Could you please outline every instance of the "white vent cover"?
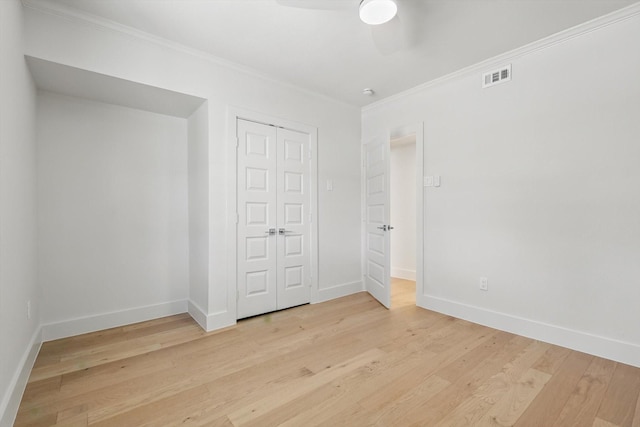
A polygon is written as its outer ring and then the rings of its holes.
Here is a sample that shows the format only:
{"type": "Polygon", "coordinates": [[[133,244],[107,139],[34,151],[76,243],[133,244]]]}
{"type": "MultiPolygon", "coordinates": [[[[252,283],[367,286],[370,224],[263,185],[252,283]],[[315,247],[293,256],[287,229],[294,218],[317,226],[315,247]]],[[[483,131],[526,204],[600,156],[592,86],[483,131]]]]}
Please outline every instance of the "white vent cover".
{"type": "Polygon", "coordinates": [[[511,64],[508,64],[492,71],[483,74],[482,83],[482,87],[485,88],[509,81],[511,80],[511,64]]]}

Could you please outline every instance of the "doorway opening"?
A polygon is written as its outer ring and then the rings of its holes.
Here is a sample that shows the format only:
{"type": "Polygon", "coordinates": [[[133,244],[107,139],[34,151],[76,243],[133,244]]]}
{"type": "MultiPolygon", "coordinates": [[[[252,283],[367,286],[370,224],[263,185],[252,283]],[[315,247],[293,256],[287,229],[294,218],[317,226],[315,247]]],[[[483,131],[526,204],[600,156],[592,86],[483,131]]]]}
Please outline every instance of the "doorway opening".
{"type": "Polygon", "coordinates": [[[424,165],[424,127],[422,122],[391,129],[385,135],[375,134],[363,144],[363,197],[363,225],[362,229],[363,257],[362,269],[364,282],[364,289],[386,308],[392,308],[392,276],[415,283],[414,304],[420,307],[424,306],[424,217],[423,213],[424,197],[423,179],[424,165]],[[400,162],[400,170],[412,169],[400,185],[401,190],[391,190],[390,175],[391,142],[399,139],[406,142],[410,153],[404,161],[400,162]],[[413,247],[416,251],[402,256],[411,258],[414,262],[400,263],[394,265],[395,269],[392,274],[391,251],[391,236],[397,232],[398,227],[409,229],[408,234],[413,236],[415,240],[406,241],[398,240],[401,246],[413,247]],[[400,214],[404,211],[413,211],[413,217],[391,220],[391,196],[392,192],[405,194],[414,193],[412,208],[396,208],[396,214],[400,214]]]}
{"type": "Polygon", "coordinates": [[[416,304],[416,228],[416,132],[397,137],[391,137],[390,144],[389,168],[390,192],[390,223],[395,227],[391,234],[390,251],[391,298],[393,308],[416,304]]]}

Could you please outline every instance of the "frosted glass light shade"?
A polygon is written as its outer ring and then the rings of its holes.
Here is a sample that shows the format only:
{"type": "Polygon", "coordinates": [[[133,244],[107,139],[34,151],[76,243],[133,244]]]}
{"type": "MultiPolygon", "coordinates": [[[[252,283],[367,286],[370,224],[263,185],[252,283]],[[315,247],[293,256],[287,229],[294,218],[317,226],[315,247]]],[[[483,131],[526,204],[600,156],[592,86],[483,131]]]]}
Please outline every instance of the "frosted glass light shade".
{"type": "Polygon", "coordinates": [[[359,16],[362,21],[370,25],[377,25],[385,23],[391,20],[397,14],[397,4],[392,0],[362,0],[359,9],[359,16]]]}

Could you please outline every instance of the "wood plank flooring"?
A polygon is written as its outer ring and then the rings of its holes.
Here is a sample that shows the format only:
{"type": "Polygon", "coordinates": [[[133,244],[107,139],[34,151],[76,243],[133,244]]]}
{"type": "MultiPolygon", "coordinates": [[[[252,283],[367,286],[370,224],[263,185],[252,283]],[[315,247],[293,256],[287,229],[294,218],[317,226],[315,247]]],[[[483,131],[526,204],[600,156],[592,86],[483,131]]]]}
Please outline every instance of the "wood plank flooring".
{"type": "Polygon", "coordinates": [[[415,283],[394,279],[392,310],[386,310],[365,292],[321,304],[304,306],[240,321],[236,327],[207,334],[186,314],[45,343],[33,368],[15,426],[169,426],[173,425],[248,426],[597,426],[640,427],[640,369],[467,322],[415,307],[415,283]]]}

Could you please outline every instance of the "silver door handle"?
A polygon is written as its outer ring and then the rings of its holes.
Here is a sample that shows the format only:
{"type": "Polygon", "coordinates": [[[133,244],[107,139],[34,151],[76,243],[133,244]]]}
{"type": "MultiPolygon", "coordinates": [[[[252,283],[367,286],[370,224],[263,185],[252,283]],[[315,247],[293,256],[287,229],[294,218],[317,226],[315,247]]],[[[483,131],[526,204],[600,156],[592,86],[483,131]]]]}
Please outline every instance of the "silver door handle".
{"type": "Polygon", "coordinates": [[[291,233],[294,231],[283,229],[285,228],[279,228],[278,233],[281,235],[285,235],[287,233],[291,233]]]}
{"type": "Polygon", "coordinates": [[[265,234],[274,235],[276,234],[276,230],[275,228],[271,228],[269,229],[267,230],[269,231],[265,231],[265,234]]]}
{"type": "Polygon", "coordinates": [[[384,226],[379,226],[376,228],[383,230],[383,231],[387,231],[387,225],[382,225],[384,226]]]}

